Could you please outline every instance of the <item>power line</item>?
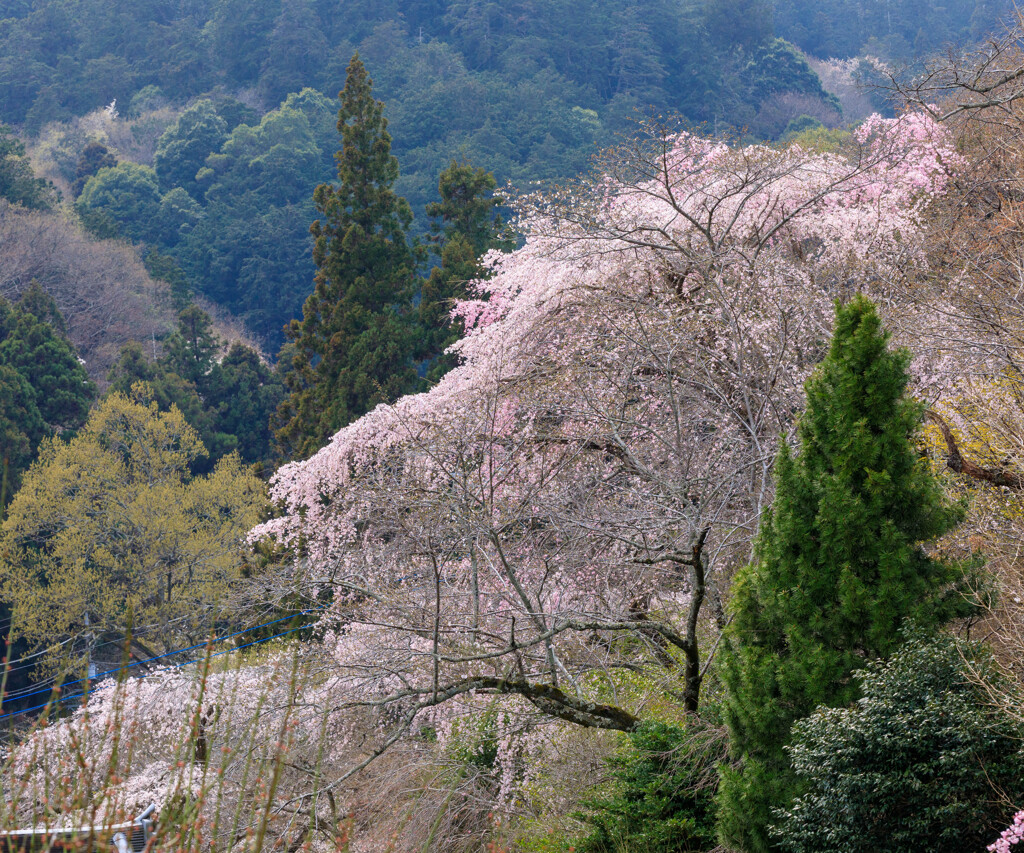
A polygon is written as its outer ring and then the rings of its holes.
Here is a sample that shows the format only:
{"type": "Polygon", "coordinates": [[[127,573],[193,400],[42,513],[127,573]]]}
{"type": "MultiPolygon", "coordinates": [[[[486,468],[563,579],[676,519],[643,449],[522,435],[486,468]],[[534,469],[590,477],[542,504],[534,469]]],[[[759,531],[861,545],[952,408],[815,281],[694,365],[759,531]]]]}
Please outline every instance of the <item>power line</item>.
{"type": "MultiPolygon", "coordinates": [[[[0,720],[13,716],[20,715],[47,708],[55,704],[60,704],[73,699],[79,699],[87,696],[99,689],[99,685],[79,693],[53,699],[49,702],[26,709],[9,712],[0,716],[0,720]]],[[[297,631],[302,630],[307,626],[298,626],[276,635],[247,643],[232,649],[228,649],[208,656],[210,659],[234,652],[244,648],[256,645],[286,636],[297,631]]],[[[172,665],[169,669],[179,668],[201,662],[205,658],[199,658],[172,665]]],[[[138,677],[141,680],[157,673],[146,673],[138,677]]]]}
{"type": "MultiPolygon", "coordinates": [[[[68,686],[101,679],[105,676],[119,673],[131,668],[200,648],[207,648],[228,639],[302,616],[322,611],[325,607],[303,611],[265,623],[247,628],[209,641],[169,652],[97,674],[91,679],[79,679],[60,686],[68,686]]],[[[47,707],[55,702],[59,704],[70,700],[87,696],[98,688],[92,688],[79,693],[54,699],[44,704],[0,715],[0,720],[13,716],[27,713],[47,707]]],[[[308,626],[298,626],[280,634],[254,641],[211,655],[215,657],[285,636],[308,626]]],[[[20,695],[16,698],[24,699],[30,696],[58,690],[61,687],[44,688],[20,695]]],[[[178,668],[199,662],[203,658],[199,658],[173,665],[171,668],[178,668]]],[[[151,673],[145,673],[140,678],[148,677],[151,673]]],[[[0,698],[0,706],[7,697],[0,698]]]]}
{"type": "MultiPolygon", "coordinates": [[[[99,644],[91,648],[92,653],[112,645],[123,645],[130,635],[132,639],[146,636],[156,629],[165,628],[176,623],[189,621],[193,619],[192,614],[164,622],[154,622],[149,625],[134,629],[128,634],[99,644]]],[[[8,674],[32,668],[37,665],[33,663],[21,663],[39,656],[59,647],[62,644],[57,644],[48,648],[14,660],[10,663],[20,663],[18,667],[7,665],[6,671],[8,674]]],[[[48,685],[55,683],[62,676],[54,676],[43,681],[37,682],[18,691],[19,695],[23,692],[44,683],[48,685]]],[[[63,644],[76,640],[87,634],[84,630],[63,642],[63,644]]],[[[16,694],[7,693],[4,698],[10,698],[16,694]]]]}
{"type": "MultiPolygon", "coordinates": [[[[7,672],[13,672],[27,667],[19,667],[15,668],[11,666],[36,658],[80,638],[89,632],[80,631],[67,639],[54,644],[46,648],[12,660],[8,661],[7,672]]],[[[154,629],[193,619],[195,617],[191,614],[173,619],[166,622],[154,622],[149,625],[135,629],[131,632],[132,636],[140,636],[154,629]]],[[[123,642],[123,637],[100,645],[96,648],[101,648],[112,643],[118,643],[123,642]]],[[[205,608],[210,609],[209,604],[205,608]]]]}

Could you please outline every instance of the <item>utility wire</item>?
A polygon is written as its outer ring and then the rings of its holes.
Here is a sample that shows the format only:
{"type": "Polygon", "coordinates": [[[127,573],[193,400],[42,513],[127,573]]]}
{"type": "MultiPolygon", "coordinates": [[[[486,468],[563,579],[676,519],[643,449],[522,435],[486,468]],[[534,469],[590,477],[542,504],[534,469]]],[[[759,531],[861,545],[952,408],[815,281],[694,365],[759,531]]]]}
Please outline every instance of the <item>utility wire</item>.
{"type": "MultiPolygon", "coordinates": [[[[9,663],[20,665],[16,666],[7,665],[6,672],[10,674],[35,667],[36,663],[24,663],[47,653],[67,643],[78,639],[88,632],[83,631],[64,641],[55,645],[14,660],[9,663]]],[[[133,638],[146,636],[155,629],[166,627],[177,623],[191,620],[194,616],[188,615],[165,622],[155,622],[143,627],[132,630],[130,636],[133,638]]],[[[49,686],[59,681],[62,675],[55,675],[49,678],[43,679],[13,692],[9,692],[4,695],[4,699],[16,698],[25,695],[27,691],[42,685],[49,686]]],[[[100,649],[113,645],[124,645],[128,635],[110,640],[91,648],[94,653],[100,649]]],[[[4,669],[0,667],[0,675],[4,669]]]]}
{"type": "MultiPolygon", "coordinates": [[[[22,657],[13,659],[8,662],[8,671],[12,672],[25,667],[11,668],[12,664],[18,664],[38,657],[78,639],[88,633],[88,631],[80,631],[71,637],[38,651],[26,655],[22,657]]],[[[132,636],[140,636],[153,629],[193,619],[194,615],[190,614],[165,622],[155,622],[132,631],[132,636]]],[[[96,648],[107,645],[111,642],[123,642],[123,638],[115,641],[110,641],[96,648]]],[[[206,609],[210,609],[208,605],[206,609]]]]}
{"type": "MultiPolygon", "coordinates": [[[[44,688],[19,695],[18,699],[49,692],[54,692],[64,686],[69,686],[92,680],[101,680],[104,676],[117,674],[131,668],[200,648],[208,647],[240,635],[302,616],[322,611],[325,607],[313,610],[307,610],[239,631],[202,643],[172,651],[97,674],[91,679],[79,679],[54,688],[44,688]]],[[[44,708],[55,702],[59,704],[77,698],[81,698],[93,692],[97,688],[92,688],[76,694],[53,699],[49,702],[26,709],[10,712],[0,715],[0,720],[13,716],[44,708]]],[[[211,655],[215,657],[285,636],[309,626],[298,626],[280,634],[254,641],[211,655]]],[[[173,665],[169,668],[177,668],[200,662],[202,657],[173,665]]],[[[0,697],[0,703],[8,697],[0,697]]],[[[139,677],[148,677],[149,672],[139,677]]]]}
{"type": "MultiPolygon", "coordinates": [[[[97,686],[76,694],[52,699],[45,703],[26,709],[10,712],[0,715],[0,720],[61,704],[72,699],[79,699],[87,696],[99,689],[99,684],[97,686]]],[[[234,652],[246,648],[286,636],[297,631],[302,630],[307,626],[299,626],[276,635],[247,643],[232,649],[229,649],[209,655],[210,659],[234,652]]],[[[201,662],[207,658],[199,658],[172,665],[168,669],[175,669],[201,662]]],[[[156,673],[146,673],[138,677],[140,680],[156,673]]]]}

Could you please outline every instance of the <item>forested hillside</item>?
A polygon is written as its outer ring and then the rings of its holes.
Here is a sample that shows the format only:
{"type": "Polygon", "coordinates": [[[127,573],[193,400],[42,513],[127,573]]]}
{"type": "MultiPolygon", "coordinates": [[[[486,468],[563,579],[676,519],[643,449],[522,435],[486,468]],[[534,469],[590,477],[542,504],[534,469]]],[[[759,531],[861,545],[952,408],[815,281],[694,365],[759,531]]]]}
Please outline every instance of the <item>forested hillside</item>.
{"type": "Polygon", "coordinates": [[[86,1],[25,3],[0,20],[0,118],[35,138],[33,159],[69,196],[81,193],[90,174],[121,161],[118,177],[86,191],[79,206],[108,214],[88,221],[98,233],[121,234],[172,254],[197,290],[242,318],[272,352],[282,343],[281,327],[298,313],[312,274],[305,228],[312,219],[309,186],[333,178],[333,103],[353,52],[359,51],[385,104],[401,173],[396,188],[416,213],[411,233],[426,233],[425,206],[435,199],[438,176],[453,157],[487,168],[501,184],[568,178],[586,168],[590,155],[652,109],[724,130],[742,128],[755,136],[776,137],[803,115],[834,125],[842,120],[839,105],[791,46],[774,38],[770,10],[758,0],[739,4],[645,0],[622,7],[604,2],[331,3],[308,0],[222,0],[116,8],[115,3],[86,1]],[[101,142],[112,159],[108,161],[82,159],[89,142],[101,142]]]}
{"type": "MultiPolygon", "coordinates": [[[[506,139],[510,160],[521,165],[550,132],[561,145],[577,146],[573,132],[586,134],[564,116],[573,106],[598,110],[614,129],[635,105],[678,110],[694,121],[719,119],[739,125],[755,112],[767,89],[781,91],[813,83],[781,78],[771,59],[760,54],[773,37],[771,9],[761,0],[687,0],[642,0],[624,5],[590,0],[575,3],[526,0],[504,3],[458,0],[454,2],[336,2],[328,0],[202,0],[156,4],[138,3],[125,10],[102,0],[48,1],[7,5],[1,29],[3,90],[0,109],[6,120],[36,130],[47,122],[81,115],[116,98],[123,108],[146,86],[158,86],[163,96],[179,102],[220,86],[232,92],[247,88],[268,109],[307,85],[333,96],[341,86],[348,59],[357,47],[369,63],[384,99],[391,104],[404,151],[491,126],[486,133],[506,139]]],[[[544,163],[555,174],[576,163],[544,163]]]]}
{"type": "Polygon", "coordinates": [[[149,814],[130,831],[137,853],[835,853],[1011,853],[1024,838],[1024,451],[1024,12],[997,28],[1008,3],[772,0],[172,0],[9,0],[0,10],[0,663],[0,828],[95,826],[67,849],[103,850],[114,825],[149,814]]]}
{"type": "Polygon", "coordinates": [[[921,11],[909,3],[849,3],[835,8],[759,0],[643,0],[622,6],[605,2],[444,2],[338,3],[309,0],[204,0],[120,8],[102,0],[49,1],[10,6],[0,24],[0,118],[34,138],[33,159],[69,195],[80,195],[90,174],[119,162],[122,171],[84,193],[79,207],[106,215],[88,220],[98,233],[121,234],[172,255],[194,289],[241,318],[272,353],[282,344],[282,326],[298,314],[313,273],[305,229],[313,217],[308,187],[333,177],[333,98],[341,88],[348,60],[357,49],[373,77],[375,94],[384,101],[401,173],[395,187],[416,213],[410,233],[426,233],[425,206],[435,199],[438,176],[453,157],[487,168],[501,184],[567,178],[583,170],[594,151],[652,111],[756,138],[775,138],[818,121],[831,126],[862,117],[859,101],[847,117],[792,44],[820,57],[871,58],[840,73],[840,87],[878,78],[879,61],[900,62],[987,29],[1009,4],[955,3],[929,13],[928,29],[920,29],[921,11]],[[105,150],[85,157],[89,142],[101,143],[105,150]]]}
{"type": "Polygon", "coordinates": [[[948,0],[938,3],[927,0],[772,0],[776,33],[808,53],[821,58],[850,58],[862,53],[869,53],[894,62],[917,62],[949,45],[964,47],[981,40],[993,33],[1012,11],[1013,4],[1004,0],[948,0]]]}

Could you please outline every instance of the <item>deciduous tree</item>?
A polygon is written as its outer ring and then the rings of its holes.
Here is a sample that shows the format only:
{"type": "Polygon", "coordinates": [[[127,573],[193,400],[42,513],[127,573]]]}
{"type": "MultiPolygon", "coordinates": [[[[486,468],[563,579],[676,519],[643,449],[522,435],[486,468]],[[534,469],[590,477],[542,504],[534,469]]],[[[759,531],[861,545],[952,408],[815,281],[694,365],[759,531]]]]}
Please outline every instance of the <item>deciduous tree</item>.
{"type": "Polygon", "coordinates": [[[755,147],[735,148],[687,134],[655,135],[618,151],[595,176],[563,192],[519,199],[526,244],[513,254],[495,256],[493,276],[474,285],[479,297],[458,304],[469,333],[455,346],[463,361],[431,390],[376,409],[342,430],[313,458],[280,469],[272,492],[285,514],[253,532],[295,550],[292,570],[264,578],[271,592],[315,596],[332,587],[340,606],[335,651],[338,705],[402,708],[399,727],[414,727],[421,714],[451,715],[477,691],[520,694],[546,714],[588,726],[630,730],[639,722],[637,707],[613,701],[616,669],[639,665],[691,713],[698,713],[708,655],[723,624],[722,594],[735,565],[747,559],[752,528],[771,499],[770,469],[778,435],[789,430],[802,403],[802,382],[822,353],[832,311],[829,289],[842,294],[855,269],[886,279],[921,240],[919,205],[942,190],[948,179],[949,138],[927,118],[916,115],[890,122],[877,119],[861,130],[848,157],[755,147]]]}
{"type": "Polygon", "coordinates": [[[133,399],[114,392],[101,403],[79,434],[68,442],[57,439],[45,445],[11,506],[0,533],[3,544],[0,577],[4,597],[13,603],[14,632],[42,648],[67,640],[78,640],[52,649],[49,662],[85,653],[90,635],[108,631],[124,637],[137,627],[147,649],[163,649],[172,644],[199,642],[222,615],[223,596],[240,572],[239,536],[260,517],[264,486],[233,457],[224,458],[207,477],[192,477],[188,466],[206,451],[177,408],[163,413],[147,397],[145,386],[138,385],[133,399]]]}
{"type": "Polygon", "coordinates": [[[218,115],[215,105],[208,99],[202,99],[186,109],[159,139],[153,161],[155,171],[164,192],[179,187],[198,199],[202,196],[196,180],[197,173],[204,167],[206,158],[210,155],[217,152],[227,137],[227,123],[218,115]]]}

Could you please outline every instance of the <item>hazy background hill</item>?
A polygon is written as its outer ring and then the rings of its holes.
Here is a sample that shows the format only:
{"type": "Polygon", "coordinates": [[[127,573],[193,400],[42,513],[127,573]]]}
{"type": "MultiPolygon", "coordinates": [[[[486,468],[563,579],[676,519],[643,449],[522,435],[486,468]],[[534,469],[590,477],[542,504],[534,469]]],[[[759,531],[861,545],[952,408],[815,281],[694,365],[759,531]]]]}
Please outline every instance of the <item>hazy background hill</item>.
{"type": "Polygon", "coordinates": [[[951,0],[940,7],[923,0],[636,0],[626,3],[590,0],[147,0],[126,4],[102,0],[8,0],[0,20],[0,118],[29,139],[34,164],[72,200],[84,191],[78,207],[95,234],[126,237],[169,257],[194,289],[241,318],[272,353],[281,344],[281,326],[299,312],[314,273],[306,228],[314,216],[310,195],[315,184],[333,179],[336,96],[352,53],[359,50],[386,110],[402,174],[396,187],[416,212],[413,234],[426,233],[425,205],[436,198],[438,174],[456,157],[492,171],[500,184],[566,178],[582,171],[594,149],[627,131],[638,113],[678,114],[711,130],[770,140],[817,122],[840,126],[885,103],[851,96],[855,82],[877,76],[882,63],[911,61],[950,42],[979,37],[1010,9],[1010,0],[951,0]],[[117,163],[116,181],[85,189],[91,174],[117,163]],[[826,92],[812,65],[844,101],[826,92]]]}

